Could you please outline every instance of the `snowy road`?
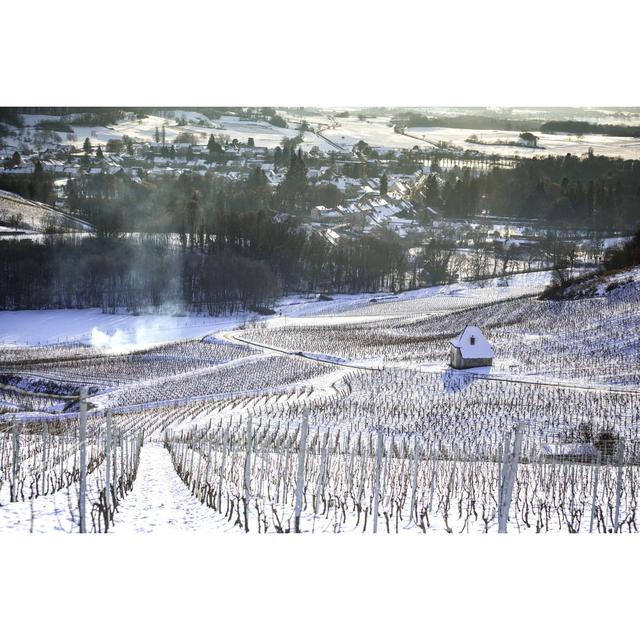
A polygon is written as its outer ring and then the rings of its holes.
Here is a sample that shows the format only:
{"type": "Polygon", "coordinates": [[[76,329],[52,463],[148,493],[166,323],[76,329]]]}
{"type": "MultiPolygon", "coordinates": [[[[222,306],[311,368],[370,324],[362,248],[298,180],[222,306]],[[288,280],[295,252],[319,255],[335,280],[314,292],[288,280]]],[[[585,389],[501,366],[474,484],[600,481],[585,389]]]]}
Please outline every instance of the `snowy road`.
{"type": "Polygon", "coordinates": [[[133,489],[122,502],[119,507],[111,531],[117,533],[140,533],[159,532],[163,533],[182,532],[221,532],[234,529],[232,524],[209,508],[201,504],[190,492],[175,472],[169,453],[161,443],[149,442],[142,447],[140,465],[133,489]]]}

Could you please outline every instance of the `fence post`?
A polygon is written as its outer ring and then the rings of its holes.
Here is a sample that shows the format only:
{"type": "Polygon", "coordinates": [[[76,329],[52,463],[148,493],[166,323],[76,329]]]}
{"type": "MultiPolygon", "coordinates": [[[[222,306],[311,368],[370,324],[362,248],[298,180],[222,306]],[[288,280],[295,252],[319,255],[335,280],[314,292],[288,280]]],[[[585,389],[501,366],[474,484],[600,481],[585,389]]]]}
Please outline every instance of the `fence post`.
{"type": "Polygon", "coordinates": [[[124,434],[123,432],[124,426],[121,426],[118,434],[119,438],[120,456],[120,474],[124,482],[126,475],[125,457],[124,442],[124,434]]]}
{"type": "Polygon", "coordinates": [[[289,484],[289,473],[290,453],[290,449],[289,444],[285,444],[285,460],[284,471],[283,494],[283,499],[282,501],[283,505],[287,505],[287,500],[289,484]]]}
{"type": "Polygon", "coordinates": [[[621,439],[618,446],[618,465],[616,491],[616,501],[614,523],[614,533],[618,532],[619,525],[620,507],[622,488],[622,475],[624,451],[624,443],[621,439]]]}
{"type": "Polygon", "coordinates": [[[250,414],[248,417],[246,433],[246,446],[244,472],[244,509],[245,531],[247,534],[249,531],[248,517],[250,493],[251,469],[251,457],[252,435],[252,418],[250,414]]]}
{"type": "Polygon", "coordinates": [[[80,414],[79,437],[80,459],[80,477],[79,500],[79,523],[80,533],[86,533],[86,440],[87,387],[82,387],[80,391],[80,414]]]}
{"type": "Polygon", "coordinates": [[[596,466],[594,480],[594,486],[592,499],[590,520],[589,533],[593,533],[593,525],[595,508],[598,486],[599,480],[599,476],[601,461],[601,454],[598,450],[596,460],[596,466]]]}
{"type": "MultiPolygon", "coordinates": [[[[324,491],[326,467],[327,451],[327,444],[325,443],[321,449],[320,458],[320,466],[316,488],[316,495],[314,513],[315,514],[319,513],[320,501],[320,494],[325,492],[324,491]]],[[[318,440],[318,446],[320,446],[320,442],[318,440]]]]}
{"type": "MultiPolygon", "coordinates": [[[[512,493],[518,465],[523,436],[523,424],[518,424],[516,428],[513,449],[509,454],[505,456],[504,467],[502,475],[503,481],[500,493],[500,498],[498,518],[499,533],[506,533],[508,517],[512,497],[512,493]]],[[[508,449],[511,449],[511,442],[510,438],[504,442],[508,442],[508,449]]]]}
{"type": "Polygon", "coordinates": [[[208,436],[208,446],[207,463],[205,471],[205,483],[209,484],[208,483],[210,472],[212,456],[212,441],[211,424],[211,420],[209,423],[209,430],[207,434],[208,436]]]}
{"type": "Polygon", "coordinates": [[[414,454],[413,461],[412,484],[412,490],[410,506],[410,522],[416,522],[414,519],[414,513],[416,506],[417,482],[418,469],[419,447],[418,439],[417,434],[414,438],[414,454]]]}
{"type": "Polygon", "coordinates": [[[48,424],[45,422],[43,429],[43,439],[42,462],[42,495],[44,495],[46,491],[46,468],[47,460],[48,438],[48,424]]]}
{"type": "Polygon", "coordinates": [[[12,476],[10,491],[10,502],[17,502],[17,484],[19,460],[19,450],[20,446],[19,435],[19,428],[17,423],[12,424],[12,445],[13,453],[12,476]]]}
{"type": "Polygon", "coordinates": [[[226,464],[227,449],[228,443],[228,427],[225,427],[223,434],[222,443],[222,455],[220,471],[219,475],[218,492],[218,513],[221,513],[222,497],[223,476],[226,464]]]}
{"type": "Polygon", "coordinates": [[[110,515],[110,493],[111,471],[111,455],[112,433],[112,418],[111,409],[109,408],[106,413],[105,453],[105,492],[106,518],[105,531],[108,531],[110,515]]]}
{"type": "Polygon", "coordinates": [[[498,505],[498,516],[500,519],[501,513],[501,509],[503,489],[505,484],[507,463],[508,459],[508,454],[510,442],[510,434],[507,432],[504,437],[503,443],[501,449],[499,449],[499,475],[497,503],[498,505]]]}
{"type": "Polygon", "coordinates": [[[300,533],[300,522],[302,507],[304,484],[304,477],[307,437],[308,435],[308,411],[306,411],[301,426],[297,473],[296,486],[295,506],[294,511],[294,533],[300,533]]]}
{"type": "Polygon", "coordinates": [[[377,533],[379,503],[380,499],[380,480],[382,460],[382,456],[383,436],[382,431],[379,427],[377,435],[376,464],[374,494],[373,532],[373,533],[377,533]]]}

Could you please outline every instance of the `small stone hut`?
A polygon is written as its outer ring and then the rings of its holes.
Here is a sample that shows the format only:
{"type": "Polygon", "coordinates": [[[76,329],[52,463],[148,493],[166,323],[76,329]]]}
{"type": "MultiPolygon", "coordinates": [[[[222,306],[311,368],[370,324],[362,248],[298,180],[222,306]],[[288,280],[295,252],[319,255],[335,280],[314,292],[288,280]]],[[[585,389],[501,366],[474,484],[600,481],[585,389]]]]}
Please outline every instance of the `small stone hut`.
{"type": "Polygon", "coordinates": [[[476,367],[491,366],[495,355],[491,346],[479,328],[468,324],[457,337],[450,341],[450,366],[457,369],[463,369],[476,367]]]}

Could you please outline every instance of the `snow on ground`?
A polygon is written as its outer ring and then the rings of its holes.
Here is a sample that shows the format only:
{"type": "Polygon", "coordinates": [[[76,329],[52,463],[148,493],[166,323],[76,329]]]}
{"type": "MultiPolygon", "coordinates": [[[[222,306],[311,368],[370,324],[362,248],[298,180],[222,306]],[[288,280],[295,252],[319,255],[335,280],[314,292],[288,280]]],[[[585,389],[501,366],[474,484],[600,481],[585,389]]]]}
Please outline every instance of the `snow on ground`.
{"type": "Polygon", "coordinates": [[[491,290],[495,290],[507,297],[512,297],[515,289],[520,293],[535,293],[549,284],[551,280],[552,271],[540,271],[510,275],[505,278],[501,277],[466,282],[462,282],[405,292],[399,295],[398,299],[408,299],[430,295],[481,295],[491,290]],[[508,281],[508,286],[500,286],[501,281],[508,281]]]}
{"type": "MultiPolygon", "coordinates": [[[[572,154],[581,155],[593,147],[594,153],[633,159],[640,159],[640,141],[636,138],[608,136],[593,134],[581,136],[566,134],[548,134],[534,132],[539,138],[539,149],[515,146],[478,144],[465,142],[472,135],[476,135],[480,141],[491,142],[498,140],[517,141],[520,131],[463,129],[440,127],[417,127],[406,129],[408,136],[394,132],[388,116],[361,119],[354,117],[332,119],[333,128],[326,128],[329,120],[325,115],[304,117],[311,126],[322,129],[322,137],[311,131],[303,134],[302,150],[308,151],[316,145],[321,151],[330,152],[337,145],[348,151],[362,139],[372,147],[390,149],[431,148],[440,141],[450,142],[466,149],[474,149],[486,154],[517,155],[524,157],[572,154]]],[[[159,110],[153,114],[139,119],[124,119],[111,126],[77,126],[69,123],[73,116],[22,115],[26,128],[16,131],[16,136],[8,136],[5,142],[18,149],[22,135],[36,132],[35,125],[42,121],[62,121],[73,129],[73,134],[60,133],[63,144],[80,143],[87,137],[93,146],[104,145],[109,139],[120,138],[125,135],[142,142],[155,142],[156,127],[160,132],[165,127],[166,143],[172,144],[180,132],[194,133],[198,143],[205,144],[210,134],[227,136],[246,143],[248,137],[253,137],[257,146],[273,148],[279,145],[284,137],[292,138],[301,133],[296,129],[302,118],[283,112],[285,118],[289,124],[288,128],[277,128],[262,120],[245,120],[237,116],[222,116],[218,119],[209,119],[201,113],[177,109],[173,110],[159,110]],[[178,126],[178,117],[186,123],[182,126],[178,126]]]]}
{"type": "Polygon", "coordinates": [[[94,126],[80,126],[70,125],[73,129],[76,141],[81,143],[88,137],[92,145],[105,145],[108,140],[116,138],[120,139],[125,135],[140,142],[155,143],[156,129],[161,136],[163,127],[167,144],[173,144],[180,133],[193,133],[197,144],[206,144],[210,135],[219,136],[226,136],[231,140],[236,138],[245,145],[249,137],[253,138],[256,146],[274,148],[282,144],[283,138],[293,138],[301,134],[303,138],[302,149],[308,152],[314,145],[325,151],[332,150],[332,146],[313,132],[300,133],[293,121],[288,128],[276,127],[263,120],[246,120],[236,116],[222,116],[216,120],[212,120],[199,113],[180,110],[171,110],[137,119],[126,119],[108,127],[94,126]],[[185,124],[179,126],[177,118],[184,118],[185,124]]]}
{"type": "Polygon", "coordinates": [[[610,237],[602,239],[602,245],[604,249],[616,248],[627,243],[632,240],[633,236],[617,236],[615,237],[610,237]]]}
{"type": "MultiPolygon", "coordinates": [[[[329,296],[330,300],[323,300],[318,298],[318,295],[314,294],[308,296],[298,295],[291,295],[280,299],[280,300],[274,309],[284,317],[290,318],[311,315],[335,314],[347,310],[356,305],[360,305],[367,302],[377,295],[370,293],[360,293],[356,294],[333,294],[329,296]]],[[[276,318],[271,318],[269,324],[278,323],[276,318]]]]}
{"type": "Polygon", "coordinates": [[[5,501],[0,508],[0,530],[3,534],[8,532],[17,533],[32,533],[71,532],[77,530],[77,523],[78,485],[73,485],[48,496],[43,496],[36,499],[10,503],[5,501]]]}
{"type": "MultiPolygon", "coordinates": [[[[489,155],[494,154],[527,157],[570,154],[581,155],[588,152],[591,147],[596,155],[620,156],[626,159],[640,159],[640,140],[636,138],[608,136],[595,134],[580,136],[565,134],[552,134],[532,132],[539,137],[537,149],[517,146],[479,144],[465,141],[472,135],[476,135],[480,141],[491,142],[501,140],[517,142],[520,131],[445,128],[447,127],[416,127],[405,130],[408,134],[432,143],[441,141],[450,142],[465,149],[473,149],[489,155]]],[[[420,144],[419,140],[413,139],[415,144],[420,144]]]]}
{"type": "Polygon", "coordinates": [[[640,283],[640,267],[636,267],[631,269],[608,275],[596,286],[595,295],[604,296],[609,291],[622,285],[630,283],[640,283]]]}
{"type": "MultiPolygon", "coordinates": [[[[286,326],[287,322],[307,324],[332,322],[327,316],[375,304],[377,309],[386,302],[406,301],[438,295],[485,297],[489,295],[508,297],[542,290],[550,281],[551,272],[519,274],[508,278],[509,287],[500,287],[498,278],[483,281],[459,283],[430,287],[409,291],[393,296],[371,293],[331,295],[332,300],[319,300],[317,296],[292,295],[281,298],[275,308],[278,316],[263,316],[250,312],[229,316],[214,317],[189,315],[175,316],[155,313],[136,315],[122,313],[106,314],[99,309],[84,309],[0,311],[0,345],[26,345],[51,344],[74,341],[92,345],[113,353],[136,349],[181,339],[197,339],[213,333],[233,329],[242,323],[266,320],[270,326],[286,326]]],[[[341,317],[333,321],[341,323],[358,321],[358,317],[347,318],[341,317]]],[[[374,321],[376,316],[366,315],[366,322],[374,321]]],[[[386,315],[381,308],[380,319],[386,315]]]]}
{"type": "Polygon", "coordinates": [[[257,315],[249,313],[233,316],[212,317],[206,316],[176,316],[157,314],[132,315],[128,314],[105,314],[99,309],[81,309],[10,311],[0,311],[0,345],[16,344],[21,345],[51,344],[61,342],[76,341],[101,347],[108,351],[123,351],[181,339],[200,338],[212,332],[234,327],[239,323],[257,315]]]}
{"type": "MultiPolygon", "coordinates": [[[[32,499],[26,499],[15,502],[10,502],[9,482],[5,482],[0,487],[0,531],[16,533],[41,533],[60,532],[69,533],[78,531],[79,521],[79,483],[75,483],[58,491],[32,499]]],[[[91,526],[90,505],[98,500],[97,489],[95,481],[98,475],[104,473],[104,463],[100,463],[92,472],[87,474],[87,493],[86,497],[87,511],[87,525],[91,526]]],[[[67,473],[73,468],[73,454],[67,460],[67,473]]],[[[25,487],[25,494],[30,493],[25,487]]]]}
{"type": "Polygon", "coordinates": [[[283,138],[293,138],[299,135],[303,136],[303,143],[300,145],[303,151],[307,152],[314,146],[318,146],[321,151],[330,151],[332,147],[314,133],[309,131],[302,133],[297,129],[295,123],[290,123],[288,128],[276,127],[265,121],[243,120],[236,116],[222,116],[216,123],[218,130],[213,133],[225,135],[232,139],[237,138],[240,142],[245,143],[249,137],[253,138],[256,146],[274,148],[282,144],[283,138]]]}
{"type": "Polygon", "coordinates": [[[169,453],[160,442],[149,442],[142,447],[139,467],[133,489],[119,505],[111,531],[115,533],[143,533],[158,532],[163,533],[197,531],[201,533],[208,532],[242,531],[210,508],[199,502],[190,492],[175,471],[169,453]]]}
{"type": "Polygon", "coordinates": [[[91,225],[71,215],[56,210],[42,203],[30,200],[11,192],[0,190],[0,217],[6,220],[12,215],[21,215],[23,224],[27,225],[33,230],[43,231],[51,223],[73,230],[91,230],[91,225]]]}
{"type": "MultiPolygon", "coordinates": [[[[74,341],[93,345],[115,353],[181,339],[197,339],[216,332],[233,329],[246,322],[271,318],[251,312],[246,312],[231,316],[212,317],[191,315],[177,316],[155,313],[136,315],[121,313],[113,314],[103,313],[99,308],[86,309],[68,309],[13,311],[0,311],[0,345],[26,345],[51,344],[74,341]]],[[[370,298],[372,294],[359,294],[351,296],[337,296],[334,302],[316,302],[317,297],[289,296],[281,299],[276,309],[287,316],[318,314],[364,302],[370,298]]]]}
{"type": "MultiPolygon", "coordinates": [[[[281,298],[275,308],[277,312],[282,314],[282,318],[269,318],[269,326],[287,323],[286,318],[296,318],[304,316],[323,316],[342,313],[365,305],[404,301],[438,295],[483,297],[492,294],[507,297],[540,291],[551,282],[551,270],[510,275],[505,278],[499,277],[482,280],[431,286],[407,291],[395,295],[382,293],[330,294],[331,300],[320,300],[317,295],[304,296],[300,295],[293,295],[281,298]],[[500,286],[500,282],[507,280],[509,286],[500,286]]],[[[372,321],[372,316],[367,314],[367,321],[372,321]]],[[[346,318],[340,318],[339,322],[347,322],[346,318]]]]}
{"type": "Polygon", "coordinates": [[[323,135],[348,151],[362,139],[372,147],[381,147],[387,149],[410,149],[415,146],[433,148],[432,144],[414,139],[395,132],[388,117],[377,117],[360,120],[356,117],[336,118],[337,128],[324,130],[323,135]]]}

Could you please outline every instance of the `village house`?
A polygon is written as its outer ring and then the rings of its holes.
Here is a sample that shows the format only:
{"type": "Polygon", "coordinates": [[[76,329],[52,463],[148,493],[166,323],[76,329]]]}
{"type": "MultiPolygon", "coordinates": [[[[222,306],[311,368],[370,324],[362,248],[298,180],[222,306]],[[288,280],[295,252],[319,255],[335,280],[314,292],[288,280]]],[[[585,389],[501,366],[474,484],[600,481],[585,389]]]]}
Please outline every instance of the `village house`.
{"type": "Polygon", "coordinates": [[[450,341],[451,348],[450,353],[450,366],[457,369],[463,369],[476,367],[491,366],[495,355],[491,346],[478,327],[471,325],[467,325],[457,337],[450,341]]]}

